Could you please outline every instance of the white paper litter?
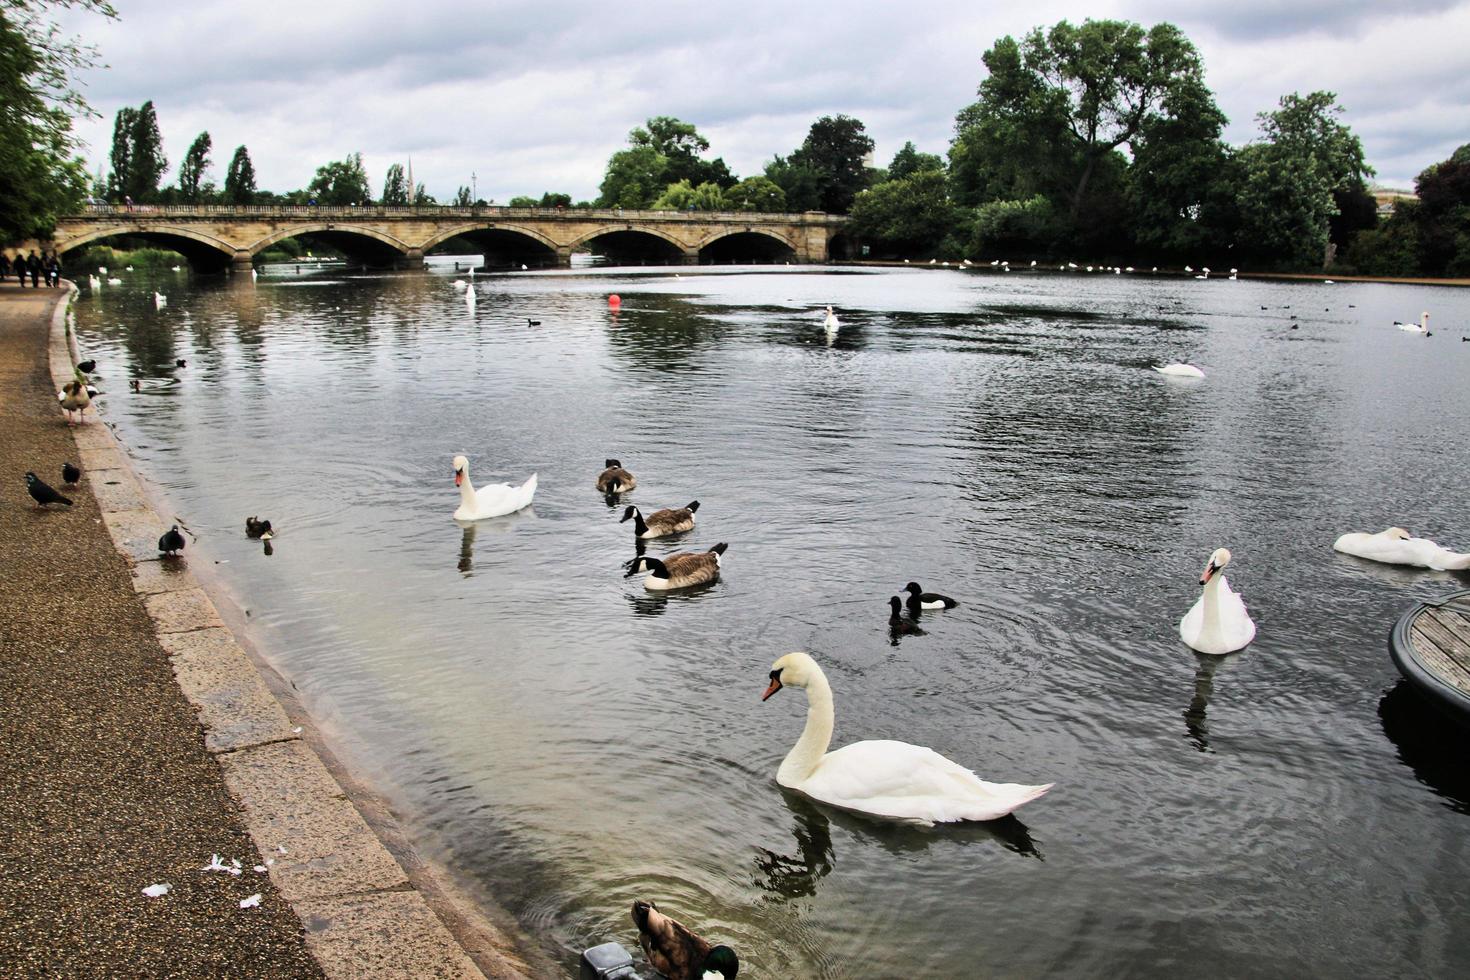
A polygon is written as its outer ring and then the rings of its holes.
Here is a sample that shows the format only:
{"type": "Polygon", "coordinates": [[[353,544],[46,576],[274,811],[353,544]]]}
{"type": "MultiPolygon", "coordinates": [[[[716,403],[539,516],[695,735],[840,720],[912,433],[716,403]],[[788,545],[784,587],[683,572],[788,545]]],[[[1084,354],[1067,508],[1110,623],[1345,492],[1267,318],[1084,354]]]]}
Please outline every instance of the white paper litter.
{"type": "Polygon", "coordinates": [[[151,885],[142,889],[142,893],[146,896],[152,898],[160,897],[167,894],[172,888],[172,885],[167,883],[160,883],[151,885]]]}
{"type": "Polygon", "coordinates": [[[262,898],[262,893],[257,893],[239,901],[239,907],[243,909],[258,907],[262,898]]]}

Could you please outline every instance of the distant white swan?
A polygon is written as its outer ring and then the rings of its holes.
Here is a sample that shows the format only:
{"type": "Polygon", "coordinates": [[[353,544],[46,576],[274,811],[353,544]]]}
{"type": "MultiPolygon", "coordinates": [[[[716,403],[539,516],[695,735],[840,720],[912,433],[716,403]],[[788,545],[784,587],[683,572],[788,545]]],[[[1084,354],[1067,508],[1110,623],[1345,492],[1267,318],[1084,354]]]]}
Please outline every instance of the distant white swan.
{"type": "Polygon", "coordinates": [[[156,309],[160,309],[167,305],[167,298],[165,295],[155,291],[153,296],[156,309]]]}
{"type": "Polygon", "coordinates": [[[468,460],[464,455],[457,455],[453,460],[455,482],[460,491],[461,501],[460,507],[453,514],[454,519],[464,521],[474,521],[506,515],[522,509],[531,504],[537,487],[537,474],[533,473],[521,486],[515,487],[504,483],[488,485],[476,490],[470,479],[468,460]]]}
{"type": "Polygon", "coordinates": [[[925,825],[944,822],[996,820],[1046,793],[1054,784],[1032,785],[990,783],[930,748],[892,740],[859,741],[827,753],[835,725],[832,691],[822,670],[810,655],[796,651],[774,661],[763,701],[787,686],[804,688],[808,699],[807,721],[800,737],[780,765],[776,777],[779,784],[836,807],[883,818],[925,825]]]}
{"type": "Polygon", "coordinates": [[[830,339],[836,336],[840,328],[840,323],[831,306],[827,305],[824,321],[824,328],[829,338],[830,339]]]}
{"type": "Polygon", "coordinates": [[[107,285],[122,285],[122,280],[116,277],[112,277],[107,280],[107,285]]]}
{"type": "Polygon", "coordinates": [[[1418,323],[1394,321],[1394,326],[1403,331],[1425,334],[1428,332],[1428,326],[1429,314],[1428,311],[1421,313],[1421,321],[1418,323]]]}
{"type": "Polygon", "coordinates": [[[1181,363],[1172,363],[1161,367],[1153,365],[1153,370],[1164,375],[1181,377],[1204,378],[1206,374],[1200,369],[1192,365],[1181,363]]]}
{"type": "Polygon", "coordinates": [[[1179,630],[1181,638],[1191,648],[1206,654],[1224,654],[1238,650],[1249,644],[1255,636],[1256,627],[1239,595],[1232,591],[1222,571],[1231,559],[1230,551],[1222,548],[1214,551],[1199,581],[1204,588],[1200,597],[1180,621],[1179,630]]]}
{"type": "Polygon", "coordinates": [[[1375,534],[1356,532],[1341,535],[1332,545],[1336,551],[1384,563],[1426,567],[1435,570],[1470,570],[1470,555],[1452,552],[1425,538],[1416,538],[1402,528],[1392,527],[1375,534]]]}

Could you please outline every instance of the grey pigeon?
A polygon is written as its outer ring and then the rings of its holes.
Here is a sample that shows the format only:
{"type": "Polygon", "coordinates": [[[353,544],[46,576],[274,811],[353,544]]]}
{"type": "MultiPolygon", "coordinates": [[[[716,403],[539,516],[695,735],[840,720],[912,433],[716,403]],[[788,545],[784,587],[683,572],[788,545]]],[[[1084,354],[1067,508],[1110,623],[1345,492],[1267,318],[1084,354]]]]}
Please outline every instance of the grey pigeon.
{"type": "Polygon", "coordinates": [[[71,506],[73,501],[60,493],[40,479],[32,472],[28,471],[25,475],[29,494],[39,505],[43,506],[54,503],[59,503],[71,506]]]}
{"type": "Polygon", "coordinates": [[[158,541],[158,550],[167,556],[174,556],[185,548],[185,539],[178,529],[177,525],[173,525],[158,541]]]}

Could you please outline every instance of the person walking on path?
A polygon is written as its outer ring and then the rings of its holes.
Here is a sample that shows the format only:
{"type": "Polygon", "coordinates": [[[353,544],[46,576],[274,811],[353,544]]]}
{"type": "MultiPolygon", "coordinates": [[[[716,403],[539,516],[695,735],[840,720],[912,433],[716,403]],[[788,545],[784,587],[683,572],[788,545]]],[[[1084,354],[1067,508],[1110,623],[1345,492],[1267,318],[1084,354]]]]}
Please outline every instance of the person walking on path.
{"type": "Polygon", "coordinates": [[[45,262],[45,269],[48,285],[53,288],[58,288],[61,271],[59,260],[56,251],[51,251],[47,255],[45,262]]]}
{"type": "Polygon", "coordinates": [[[39,257],[33,249],[26,260],[26,266],[29,272],[31,278],[32,288],[39,288],[40,275],[42,268],[42,263],[39,257]]]}
{"type": "Polygon", "coordinates": [[[7,277],[11,269],[11,263],[9,257],[2,251],[0,251],[0,282],[3,282],[7,277]]]}

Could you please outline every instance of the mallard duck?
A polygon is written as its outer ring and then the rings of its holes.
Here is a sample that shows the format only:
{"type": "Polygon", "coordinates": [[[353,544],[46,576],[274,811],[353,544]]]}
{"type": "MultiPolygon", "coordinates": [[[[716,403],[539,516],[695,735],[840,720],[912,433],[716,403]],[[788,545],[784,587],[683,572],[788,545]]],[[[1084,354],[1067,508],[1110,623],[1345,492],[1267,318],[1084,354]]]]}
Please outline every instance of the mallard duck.
{"type": "Polygon", "coordinates": [[[635,539],[652,539],[688,531],[695,526],[695,513],[701,504],[696,499],[681,509],[660,509],[645,519],[636,506],[628,506],[619,522],[623,523],[632,518],[635,522],[635,539]]]}
{"type": "Polygon", "coordinates": [[[641,571],[651,572],[644,582],[645,588],[652,591],[671,590],[710,583],[718,578],[721,567],[721,556],[728,547],[728,543],[720,543],[705,552],[682,552],[669,555],[662,560],[640,556],[627,563],[628,572],[624,577],[630,577],[641,571]]]}
{"type": "Polygon", "coordinates": [[[268,519],[262,521],[253,516],[246,519],[246,532],[248,537],[253,539],[264,538],[268,540],[274,535],[271,523],[268,519]]]}
{"type": "Polygon", "coordinates": [[[633,474],[622,468],[621,462],[616,459],[606,459],[605,464],[605,470],[597,477],[596,488],[600,491],[606,493],[617,493],[636,489],[636,479],[633,474]]]}
{"type": "Polygon", "coordinates": [[[739,961],[733,949],[725,945],[712,945],[676,920],[660,912],[654,903],[640,900],[633,903],[632,918],[640,934],[639,943],[653,968],[670,980],[710,980],[722,977],[726,980],[732,980],[738,975],[739,961]]]}
{"type": "Polygon", "coordinates": [[[951,609],[959,605],[955,599],[941,594],[923,592],[917,582],[910,582],[905,587],[905,591],[910,593],[905,603],[912,614],[922,610],[951,609]]]}
{"type": "Polygon", "coordinates": [[[177,525],[173,525],[170,529],[161,536],[158,542],[158,550],[166,556],[175,556],[185,548],[185,539],[178,529],[177,525]]]}

